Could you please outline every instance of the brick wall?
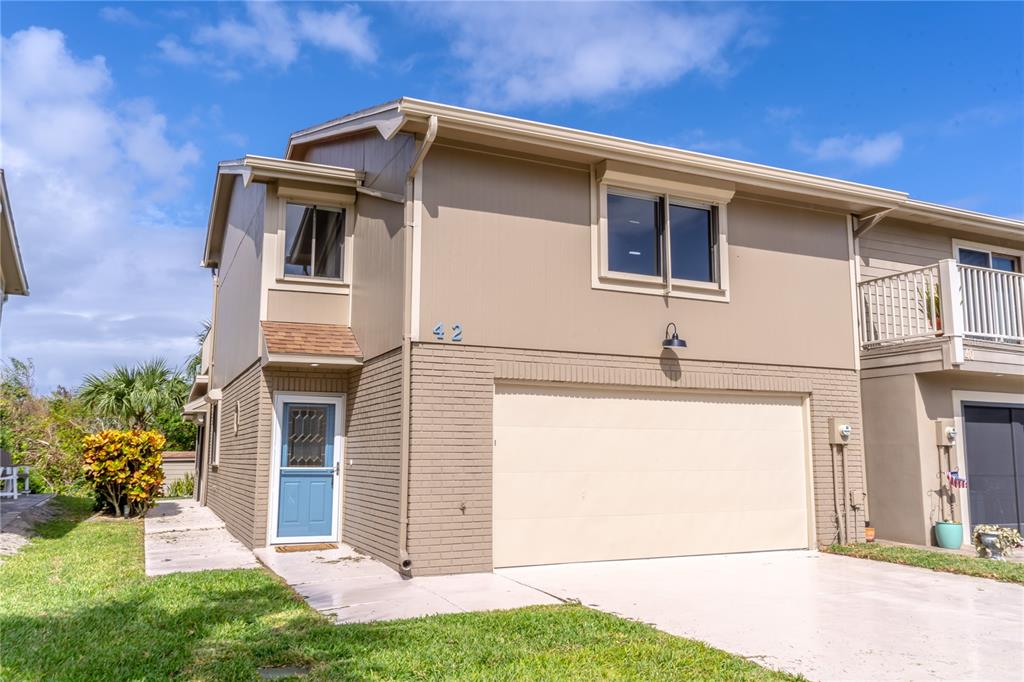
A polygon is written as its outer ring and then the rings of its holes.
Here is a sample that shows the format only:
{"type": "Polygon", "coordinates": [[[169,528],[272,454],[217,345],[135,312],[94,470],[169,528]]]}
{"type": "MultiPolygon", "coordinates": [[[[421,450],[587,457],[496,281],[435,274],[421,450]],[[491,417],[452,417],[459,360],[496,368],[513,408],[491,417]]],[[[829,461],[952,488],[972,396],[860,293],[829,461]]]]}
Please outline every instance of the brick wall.
{"type": "MultiPolygon", "coordinates": [[[[255,529],[255,504],[258,495],[265,495],[265,483],[262,489],[255,475],[260,449],[260,426],[261,412],[260,389],[262,382],[260,367],[258,362],[245,370],[223,389],[223,395],[219,405],[219,425],[218,464],[209,463],[207,474],[208,478],[206,503],[225,523],[228,530],[249,548],[256,542],[255,529]],[[238,407],[238,430],[234,429],[236,403],[238,407]]],[[[211,429],[207,429],[208,446],[207,453],[211,452],[209,445],[216,436],[211,429]]]]}
{"type": "MultiPolygon", "coordinates": [[[[833,541],[837,531],[834,512],[832,466],[827,430],[828,416],[849,417],[855,432],[848,449],[849,488],[864,489],[859,382],[856,371],[847,370],[731,363],[484,348],[446,344],[416,344],[413,353],[409,521],[409,549],[417,575],[491,570],[492,442],[493,389],[496,379],[627,386],[798,393],[810,395],[813,484],[817,538],[820,545],[833,541]]],[[[863,539],[863,514],[848,515],[850,539],[863,539]]]]}
{"type": "Polygon", "coordinates": [[[401,423],[401,351],[395,350],[372,360],[350,374],[348,387],[346,459],[344,472],[343,537],[345,542],[383,561],[398,570],[398,517],[401,423]]]}

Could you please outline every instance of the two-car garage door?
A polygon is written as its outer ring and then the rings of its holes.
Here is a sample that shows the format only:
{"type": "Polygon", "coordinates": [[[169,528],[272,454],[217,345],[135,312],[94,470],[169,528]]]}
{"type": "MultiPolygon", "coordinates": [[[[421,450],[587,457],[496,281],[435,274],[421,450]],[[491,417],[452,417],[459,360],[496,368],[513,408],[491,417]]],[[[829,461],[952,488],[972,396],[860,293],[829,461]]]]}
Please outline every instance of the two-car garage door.
{"type": "Polygon", "coordinates": [[[808,489],[805,421],[801,397],[647,391],[622,389],[560,388],[520,385],[498,385],[494,405],[494,566],[506,566],[796,548],[809,546],[808,489]]]}

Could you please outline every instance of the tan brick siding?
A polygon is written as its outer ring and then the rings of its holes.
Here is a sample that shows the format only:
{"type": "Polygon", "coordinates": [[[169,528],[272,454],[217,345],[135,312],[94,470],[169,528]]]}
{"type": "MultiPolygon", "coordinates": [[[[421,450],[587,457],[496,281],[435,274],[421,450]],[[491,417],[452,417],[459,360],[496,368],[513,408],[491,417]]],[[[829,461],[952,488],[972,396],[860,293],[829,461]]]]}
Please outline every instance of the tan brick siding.
{"type": "MultiPolygon", "coordinates": [[[[219,428],[218,463],[209,465],[206,503],[225,523],[228,530],[246,546],[253,547],[257,541],[255,534],[255,503],[258,496],[264,495],[265,487],[254,475],[260,450],[260,387],[263,381],[260,366],[256,363],[249,367],[224,388],[219,410],[219,428]],[[235,403],[239,406],[238,431],[234,429],[235,403]]],[[[217,436],[209,429],[208,442],[217,436]]]]}
{"type": "Polygon", "coordinates": [[[398,569],[398,516],[401,422],[401,351],[395,350],[371,361],[349,375],[347,410],[347,429],[342,532],[344,541],[398,569]]]}
{"type": "MultiPolygon", "coordinates": [[[[822,545],[831,542],[836,536],[831,453],[828,442],[827,421],[830,415],[850,418],[855,431],[848,449],[849,488],[864,490],[859,381],[856,371],[800,367],[695,361],[501,349],[435,344],[416,344],[413,354],[409,519],[409,549],[417,575],[491,570],[492,442],[493,389],[496,379],[680,388],[796,392],[810,395],[813,484],[817,538],[822,545]]],[[[850,539],[863,539],[863,513],[849,514],[850,539]]]]}

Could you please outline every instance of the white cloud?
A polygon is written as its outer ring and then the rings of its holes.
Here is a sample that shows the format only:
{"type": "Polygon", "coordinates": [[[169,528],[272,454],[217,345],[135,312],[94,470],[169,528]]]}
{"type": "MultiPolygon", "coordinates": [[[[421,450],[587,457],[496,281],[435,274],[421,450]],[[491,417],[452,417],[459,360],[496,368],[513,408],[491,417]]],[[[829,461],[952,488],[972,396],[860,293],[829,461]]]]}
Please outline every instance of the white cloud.
{"type": "Polygon", "coordinates": [[[43,387],[59,384],[76,386],[84,373],[109,367],[113,362],[131,362],[160,354],[179,364],[194,345],[192,335],[199,322],[209,315],[209,276],[196,265],[203,245],[202,206],[186,217],[168,213],[163,201],[173,196],[178,204],[189,172],[200,158],[196,147],[170,138],[167,118],[145,100],[118,101],[114,81],[102,56],[83,59],[71,54],[60,31],[32,27],[3,39],[2,141],[3,159],[21,246],[32,290],[30,298],[10,300],[4,310],[3,356],[34,357],[43,387]]]}
{"type": "Polygon", "coordinates": [[[897,132],[886,132],[871,136],[849,134],[825,138],[815,145],[798,144],[798,149],[819,161],[840,161],[851,162],[862,167],[870,167],[882,165],[894,161],[901,155],[904,144],[903,136],[897,132]]]}
{"type": "Polygon", "coordinates": [[[306,8],[294,12],[284,4],[254,1],[246,3],[244,16],[227,18],[218,23],[199,26],[193,33],[189,45],[183,44],[178,37],[169,34],[156,45],[165,59],[179,65],[205,64],[214,67],[220,76],[231,79],[239,77],[237,64],[243,62],[263,67],[287,68],[297,60],[305,44],[344,54],[359,62],[372,63],[377,59],[377,48],[368,19],[355,4],[319,11],[306,8]]]}
{"type": "Polygon", "coordinates": [[[423,7],[420,14],[455,32],[450,46],[454,56],[465,64],[462,76],[469,86],[470,101],[499,106],[531,105],[586,100],[591,101],[669,84],[693,72],[718,78],[731,72],[726,53],[743,42],[747,47],[761,42],[747,40],[753,34],[751,17],[737,9],[684,10],[662,4],[594,3],[458,3],[423,7]]]}
{"type": "Polygon", "coordinates": [[[149,23],[143,20],[130,10],[122,6],[106,6],[100,9],[100,18],[110,23],[120,24],[139,28],[149,26],[149,23]]]}
{"type": "Polygon", "coordinates": [[[768,107],[766,111],[766,119],[769,123],[778,124],[787,123],[799,117],[803,113],[801,108],[790,106],[776,106],[774,107],[768,107]]]}

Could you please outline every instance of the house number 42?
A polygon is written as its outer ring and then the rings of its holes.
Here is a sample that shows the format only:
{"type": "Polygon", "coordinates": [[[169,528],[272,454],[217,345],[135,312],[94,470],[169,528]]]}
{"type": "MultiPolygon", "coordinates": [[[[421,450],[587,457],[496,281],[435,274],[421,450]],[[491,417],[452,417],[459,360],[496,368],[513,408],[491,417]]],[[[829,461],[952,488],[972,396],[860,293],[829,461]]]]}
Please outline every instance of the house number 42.
{"type": "MultiPolygon", "coordinates": [[[[462,337],[463,329],[461,324],[456,323],[451,326],[451,341],[456,342],[462,342],[462,337]]],[[[444,323],[437,323],[432,331],[437,340],[445,340],[446,336],[446,327],[444,323]]]]}

